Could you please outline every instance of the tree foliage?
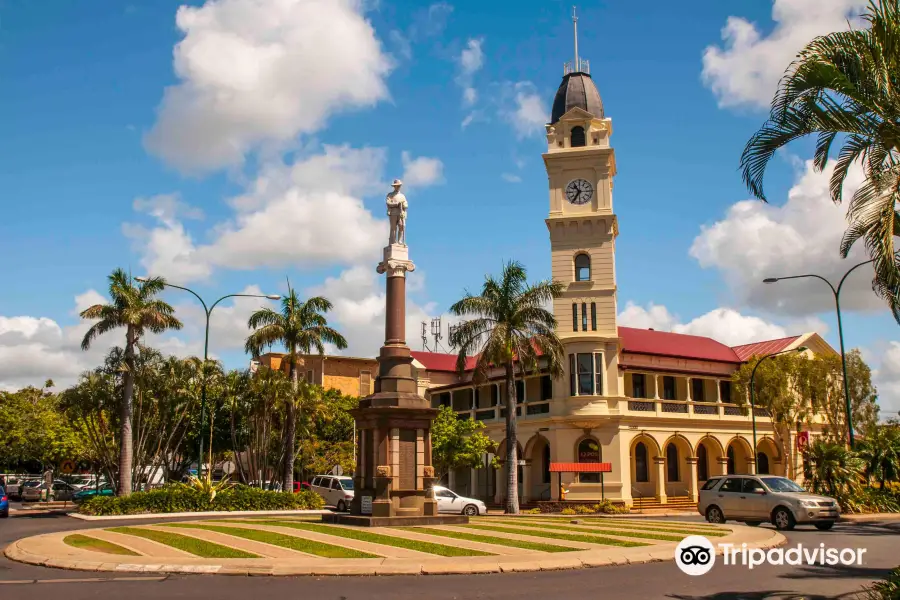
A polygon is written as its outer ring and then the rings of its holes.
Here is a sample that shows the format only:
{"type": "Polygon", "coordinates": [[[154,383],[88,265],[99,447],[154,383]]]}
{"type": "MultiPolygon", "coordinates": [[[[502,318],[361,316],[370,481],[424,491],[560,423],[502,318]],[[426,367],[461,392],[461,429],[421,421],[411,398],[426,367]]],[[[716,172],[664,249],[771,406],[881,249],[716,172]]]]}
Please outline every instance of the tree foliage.
{"type": "Polygon", "coordinates": [[[432,461],[437,477],[441,479],[453,470],[466,467],[476,469],[484,466],[483,456],[494,451],[497,445],[483,432],[484,423],[468,418],[460,420],[450,406],[442,406],[432,424],[431,432],[432,446],[432,461]]]}

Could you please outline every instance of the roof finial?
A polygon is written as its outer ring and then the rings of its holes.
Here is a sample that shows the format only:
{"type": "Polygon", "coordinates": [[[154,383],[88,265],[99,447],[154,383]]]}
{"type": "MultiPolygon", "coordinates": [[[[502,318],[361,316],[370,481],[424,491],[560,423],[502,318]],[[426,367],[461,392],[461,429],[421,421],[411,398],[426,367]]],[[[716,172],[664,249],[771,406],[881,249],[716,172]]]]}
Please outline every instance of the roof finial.
{"type": "Polygon", "coordinates": [[[576,10],[576,6],[573,5],[573,11],[572,16],[574,28],[574,42],[575,50],[574,63],[575,71],[580,71],[579,63],[578,48],[578,35],[577,24],[578,20],[576,10]]]}

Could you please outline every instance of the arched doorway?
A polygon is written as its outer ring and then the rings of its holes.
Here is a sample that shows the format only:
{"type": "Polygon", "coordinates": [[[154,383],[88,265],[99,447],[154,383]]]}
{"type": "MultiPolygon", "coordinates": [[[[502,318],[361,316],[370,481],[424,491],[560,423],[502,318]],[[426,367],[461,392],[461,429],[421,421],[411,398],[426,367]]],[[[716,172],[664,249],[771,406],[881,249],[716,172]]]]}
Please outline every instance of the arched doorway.
{"type": "Polygon", "coordinates": [[[728,474],[749,474],[751,470],[750,466],[751,458],[753,455],[749,443],[741,437],[734,437],[728,445],[726,452],[727,458],[728,474]]]}
{"type": "Polygon", "coordinates": [[[676,482],[680,481],[679,456],[677,446],[673,443],[669,443],[666,448],[666,461],[667,483],[676,482]]]}
{"type": "Polygon", "coordinates": [[[655,459],[661,456],[661,450],[656,440],[648,435],[642,434],[637,436],[632,440],[630,453],[632,489],[632,496],[636,500],[643,498],[654,498],[657,494],[657,469],[655,465],[655,459]]]}
{"type": "Polygon", "coordinates": [[[532,500],[550,500],[551,486],[551,477],[550,470],[551,454],[549,441],[540,434],[536,434],[528,442],[525,447],[525,452],[526,466],[520,468],[520,476],[527,474],[526,480],[520,483],[520,489],[526,489],[521,486],[527,484],[527,499],[532,500]]]}
{"type": "Polygon", "coordinates": [[[636,474],[635,478],[637,482],[649,482],[649,461],[647,448],[645,442],[638,442],[635,448],[635,470],[636,474]]]}
{"type": "Polygon", "coordinates": [[[756,464],[757,468],[757,474],[770,474],[770,469],[768,456],[763,452],[757,452],[756,464]]]}
{"type": "Polygon", "coordinates": [[[690,494],[691,476],[691,468],[688,458],[692,456],[692,447],[681,434],[676,434],[669,437],[664,444],[665,468],[665,492],[667,496],[684,496],[690,494]]]}
{"type": "Polygon", "coordinates": [[[709,477],[709,461],[708,452],[706,446],[701,443],[697,449],[697,459],[698,481],[706,481],[709,477]]]}
{"type": "Polygon", "coordinates": [[[773,439],[766,437],[758,441],[756,452],[757,474],[768,474],[781,475],[781,465],[779,459],[780,453],[777,445],[773,439]]]}
{"type": "Polygon", "coordinates": [[[727,474],[731,475],[736,473],[735,468],[735,452],[733,447],[729,446],[727,450],[727,474]]]}

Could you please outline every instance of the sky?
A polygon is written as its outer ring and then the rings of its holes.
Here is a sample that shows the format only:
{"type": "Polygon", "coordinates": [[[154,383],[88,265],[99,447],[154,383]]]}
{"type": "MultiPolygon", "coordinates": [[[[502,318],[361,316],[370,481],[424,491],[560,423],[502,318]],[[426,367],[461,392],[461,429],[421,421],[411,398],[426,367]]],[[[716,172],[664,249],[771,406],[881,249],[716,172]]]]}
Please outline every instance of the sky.
{"type": "MultiPolygon", "coordinates": [[[[544,127],[555,90],[574,52],[570,2],[553,0],[507,2],[380,0],[160,0],[95,2],[0,0],[0,387],[14,388],[50,379],[68,386],[125,335],[111,334],[84,353],[79,344],[88,326],[77,313],[107,297],[107,276],[116,266],[192,288],[210,303],[227,294],[283,294],[291,285],[303,296],[324,295],[335,304],[328,320],[349,339],[348,355],[374,356],[383,338],[384,284],[375,271],[388,231],[383,199],[393,177],[403,178],[410,207],[407,239],[416,269],[408,278],[408,343],[421,350],[420,322],[442,315],[446,350],[447,307],[513,258],[525,264],[532,281],[550,277],[544,127]]],[[[812,142],[799,141],[777,156],[766,177],[769,205],[750,198],[738,171],[741,149],[763,120],[780,76],[801,47],[815,36],[856,24],[865,0],[693,0],[687,4],[649,0],[639,12],[620,2],[591,2],[579,7],[579,44],[612,122],[617,168],[613,203],[621,231],[616,244],[619,324],[711,336],[730,345],[816,331],[838,348],[833,299],[824,283],[811,279],[763,285],[762,278],[815,272],[836,282],[848,268],[867,258],[860,247],[845,261],[837,253],[847,209],[829,201],[826,172],[812,169],[812,142]]],[[[900,411],[900,329],[871,289],[871,270],[863,266],[849,277],[842,296],[846,348],[860,348],[874,373],[884,417],[900,411]]],[[[210,354],[236,369],[249,364],[243,349],[249,313],[271,302],[255,298],[228,298],[211,313],[210,354]]],[[[202,354],[204,313],[192,295],[172,289],[164,294],[186,326],[182,330],[147,340],[166,353],[202,354]]],[[[848,191],[860,183],[859,172],[851,172],[848,191]]]]}

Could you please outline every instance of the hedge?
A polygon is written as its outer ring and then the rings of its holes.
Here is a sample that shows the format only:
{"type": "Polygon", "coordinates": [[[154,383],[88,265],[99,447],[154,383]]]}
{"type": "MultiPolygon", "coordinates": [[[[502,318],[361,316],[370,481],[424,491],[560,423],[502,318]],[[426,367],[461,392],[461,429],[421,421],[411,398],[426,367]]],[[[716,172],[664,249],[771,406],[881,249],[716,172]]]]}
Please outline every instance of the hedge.
{"type": "Polygon", "coordinates": [[[149,513],[198,512],[205,511],[253,511],[276,510],[321,509],[324,505],[324,500],[316,493],[309,491],[294,493],[272,491],[241,485],[218,491],[211,502],[208,494],[184,485],[177,484],[145,492],[136,492],[127,497],[93,497],[84,502],[79,509],[81,513],[100,516],[113,515],[127,515],[149,513]]]}

